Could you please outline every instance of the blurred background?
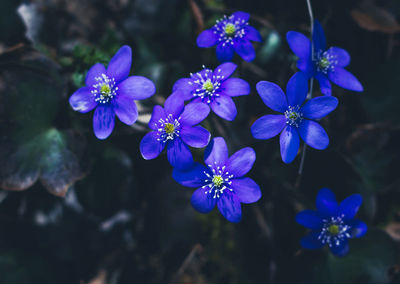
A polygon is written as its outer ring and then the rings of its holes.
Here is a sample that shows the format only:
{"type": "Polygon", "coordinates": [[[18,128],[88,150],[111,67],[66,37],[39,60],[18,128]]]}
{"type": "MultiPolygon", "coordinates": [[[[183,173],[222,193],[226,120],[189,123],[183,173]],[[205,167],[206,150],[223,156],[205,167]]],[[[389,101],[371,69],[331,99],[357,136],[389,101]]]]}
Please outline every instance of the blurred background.
{"type": "MultiPolygon", "coordinates": [[[[352,61],[348,68],[364,85],[365,92],[357,93],[334,87],[333,93],[340,101],[338,108],[322,122],[332,141],[325,152],[308,148],[302,177],[298,175],[300,155],[289,166],[281,162],[278,139],[262,141],[251,138],[250,126],[259,117],[269,112],[255,91],[255,84],[261,80],[274,81],[283,88],[296,69],[296,60],[285,40],[286,31],[293,30],[308,34],[310,29],[306,1],[292,0],[180,0],[36,0],[32,1],[2,0],[0,6],[0,284],[55,284],[183,283],[352,284],[400,283],[399,245],[400,241],[400,126],[399,121],[400,83],[400,2],[396,0],[312,0],[314,16],[321,21],[326,33],[328,45],[342,47],[351,53],[352,61]],[[248,64],[236,56],[234,60],[239,66],[236,75],[248,81],[253,88],[250,96],[235,98],[239,116],[231,123],[211,116],[202,124],[216,136],[225,136],[231,153],[245,146],[255,147],[257,160],[249,175],[261,186],[263,196],[257,204],[243,205],[243,218],[239,224],[230,224],[216,210],[206,215],[198,214],[190,205],[191,189],[179,185],[171,177],[172,170],[164,155],[152,161],[144,161],[139,152],[139,142],[146,132],[147,122],[154,105],[163,103],[176,80],[202,69],[203,64],[210,68],[218,66],[214,49],[201,49],[196,46],[196,37],[203,29],[211,27],[218,18],[238,10],[251,13],[250,23],[262,33],[263,42],[255,45],[257,54],[256,60],[248,64]],[[140,103],[140,120],[131,127],[118,122],[112,135],[105,141],[96,140],[92,128],[92,113],[82,114],[72,111],[68,103],[69,96],[84,83],[87,70],[97,62],[107,64],[112,55],[125,43],[133,48],[132,74],[149,77],[155,82],[158,94],[140,103]],[[370,228],[364,238],[350,240],[350,252],[345,258],[334,258],[327,250],[309,251],[301,249],[298,241],[307,231],[295,222],[295,214],[302,209],[313,209],[317,192],[323,187],[331,188],[340,200],[354,193],[362,194],[364,201],[358,215],[370,228]]],[[[195,160],[202,161],[202,150],[194,150],[195,160]]],[[[321,95],[316,85],[314,96],[321,95]]]]}

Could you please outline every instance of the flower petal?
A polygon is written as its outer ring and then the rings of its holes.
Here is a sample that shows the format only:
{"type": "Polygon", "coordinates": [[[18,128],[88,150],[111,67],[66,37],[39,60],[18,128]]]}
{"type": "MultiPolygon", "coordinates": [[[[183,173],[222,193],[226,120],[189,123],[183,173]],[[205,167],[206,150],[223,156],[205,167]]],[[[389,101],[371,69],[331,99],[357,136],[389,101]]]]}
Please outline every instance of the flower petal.
{"type": "Polygon", "coordinates": [[[342,201],[339,206],[339,214],[341,215],[343,214],[345,219],[350,219],[354,218],[362,203],[362,196],[359,194],[353,194],[342,201]]]}
{"type": "Polygon", "coordinates": [[[208,168],[203,165],[199,163],[194,163],[189,169],[181,170],[175,168],[173,169],[173,173],[172,175],[175,181],[184,186],[191,187],[199,187],[204,185],[204,181],[207,177],[206,178],[205,172],[209,173],[210,171],[208,168]]]}
{"type": "Polygon", "coordinates": [[[296,55],[297,56],[302,59],[306,59],[310,58],[311,50],[310,40],[304,35],[301,33],[293,31],[289,31],[286,35],[286,38],[290,48],[296,55]]]}
{"type": "Polygon", "coordinates": [[[239,222],[241,219],[242,214],[241,211],[241,207],[239,199],[236,195],[228,190],[226,190],[218,200],[217,205],[219,210],[224,217],[229,221],[235,223],[239,222]]]}
{"type": "Polygon", "coordinates": [[[324,245],[318,238],[320,234],[320,231],[312,231],[301,239],[300,242],[301,246],[306,249],[319,249],[323,247],[324,245]]]}
{"type": "Polygon", "coordinates": [[[316,200],[316,206],[318,210],[323,216],[327,218],[328,217],[337,216],[339,207],[334,194],[330,189],[326,188],[322,188],[318,193],[316,200]]]}
{"type": "Polygon", "coordinates": [[[230,44],[225,44],[222,42],[217,45],[216,52],[217,57],[220,62],[224,62],[231,61],[234,55],[234,47],[230,44]]]}
{"type": "Polygon", "coordinates": [[[317,97],[310,100],[306,102],[306,104],[301,108],[301,112],[302,112],[304,117],[311,119],[318,119],[324,117],[335,109],[337,108],[338,102],[337,98],[336,98],[332,96],[325,96],[321,97],[317,97]]]}
{"type": "Polygon", "coordinates": [[[213,29],[207,29],[209,30],[204,30],[204,31],[200,33],[196,40],[198,47],[206,48],[211,47],[217,44],[219,36],[215,33],[214,33],[213,29]]]}
{"type": "Polygon", "coordinates": [[[224,80],[225,80],[231,76],[235,71],[237,67],[237,65],[231,62],[227,62],[220,65],[214,70],[213,75],[215,76],[219,76],[224,80]]]}
{"type": "Polygon", "coordinates": [[[234,102],[231,97],[221,94],[220,96],[215,98],[213,102],[210,105],[212,109],[217,115],[226,120],[230,121],[234,120],[237,114],[237,110],[234,102]]]}
{"type": "Polygon", "coordinates": [[[163,149],[165,144],[162,142],[157,140],[159,137],[158,133],[154,131],[147,133],[143,138],[140,143],[140,151],[143,158],[147,160],[153,159],[159,156],[163,149]]]}
{"type": "Polygon", "coordinates": [[[255,59],[256,53],[255,55],[255,50],[251,42],[247,40],[241,39],[239,40],[234,40],[234,48],[237,53],[242,57],[242,59],[249,62],[255,59]]]}
{"type": "Polygon", "coordinates": [[[110,62],[107,68],[107,75],[112,78],[114,78],[117,84],[128,77],[130,72],[132,60],[132,52],[130,47],[126,45],[120,48],[110,61],[110,62]]]}
{"type": "Polygon", "coordinates": [[[320,214],[316,211],[312,210],[306,210],[299,212],[296,216],[296,222],[305,227],[311,229],[321,229],[323,225],[323,219],[320,214]]]}
{"type": "Polygon", "coordinates": [[[106,74],[106,70],[103,64],[99,63],[97,63],[90,68],[87,74],[85,82],[86,86],[91,87],[93,87],[93,85],[97,84],[97,80],[94,78],[100,77],[103,75],[101,74],[106,74]]]}
{"type": "Polygon", "coordinates": [[[288,163],[292,162],[296,156],[299,148],[300,142],[299,135],[296,128],[292,127],[288,125],[288,126],[285,127],[280,136],[280,149],[281,155],[283,162],[288,163]]]}
{"type": "Polygon", "coordinates": [[[184,170],[189,168],[193,166],[193,158],[189,148],[186,146],[180,138],[176,138],[168,143],[167,144],[167,155],[169,163],[175,168],[179,169],[180,170],[184,170]]]}
{"type": "Polygon", "coordinates": [[[202,213],[208,213],[212,211],[215,206],[217,202],[217,198],[213,198],[213,195],[207,192],[209,189],[208,187],[204,188],[202,188],[202,187],[198,189],[192,194],[191,201],[192,206],[198,211],[202,213]]]}
{"type": "Polygon", "coordinates": [[[201,123],[208,115],[210,111],[210,109],[208,105],[203,103],[194,103],[192,102],[185,106],[183,113],[181,115],[181,122],[186,125],[191,126],[201,123]]]}
{"type": "Polygon", "coordinates": [[[251,148],[250,147],[246,147],[236,152],[230,157],[226,163],[226,171],[227,171],[236,178],[241,177],[248,173],[252,167],[256,159],[256,155],[255,151],[251,148]]]}
{"type": "Polygon", "coordinates": [[[174,91],[172,92],[180,91],[180,92],[182,95],[184,100],[188,100],[194,97],[193,96],[192,92],[195,90],[195,87],[192,79],[188,78],[182,78],[175,82],[175,83],[172,90],[174,91]]]}
{"type": "Polygon", "coordinates": [[[284,115],[265,115],[256,120],[251,127],[251,132],[254,138],[257,139],[268,139],[273,137],[279,134],[283,129],[286,125],[286,119],[284,115]]]}
{"type": "Polygon", "coordinates": [[[184,101],[179,91],[172,93],[166,100],[164,104],[164,110],[166,115],[172,114],[174,118],[178,118],[180,116],[184,109],[184,101]]]}
{"type": "Polygon", "coordinates": [[[347,224],[351,226],[351,237],[353,238],[357,238],[361,237],[365,235],[368,229],[366,224],[359,220],[355,219],[348,222],[349,223],[347,224]]]}
{"type": "Polygon", "coordinates": [[[349,248],[348,239],[346,238],[341,241],[340,241],[339,245],[336,245],[336,243],[332,243],[332,245],[330,248],[331,251],[335,256],[342,257],[348,253],[349,252],[349,248]]]}
{"type": "Polygon", "coordinates": [[[105,139],[112,133],[114,126],[115,122],[114,113],[112,106],[107,104],[108,105],[101,104],[99,105],[98,105],[94,113],[93,120],[93,127],[95,135],[98,139],[105,139]]]}
{"type": "Polygon", "coordinates": [[[79,89],[74,93],[73,93],[69,99],[69,102],[74,111],[77,111],[82,113],[86,113],[92,110],[97,106],[97,101],[96,103],[95,98],[91,92],[92,89],[89,87],[83,87],[79,89]]]}
{"type": "Polygon", "coordinates": [[[244,177],[246,178],[233,179],[232,182],[231,187],[241,203],[243,203],[247,204],[256,202],[261,198],[262,194],[260,188],[256,183],[255,181],[250,178],[244,177]]]}
{"type": "Polygon", "coordinates": [[[288,107],[287,100],[285,95],[281,88],[277,85],[271,82],[265,81],[261,81],[257,83],[256,88],[259,94],[265,105],[266,105],[273,110],[277,111],[282,113],[286,111],[288,107]]]}
{"type": "Polygon", "coordinates": [[[158,123],[160,119],[164,119],[166,116],[166,115],[163,108],[161,106],[157,105],[155,106],[154,106],[150,121],[149,121],[148,125],[150,129],[154,130],[158,130],[158,123]]]}
{"type": "Polygon", "coordinates": [[[321,93],[327,96],[331,96],[332,91],[331,88],[331,84],[329,80],[325,75],[321,73],[317,73],[315,76],[316,80],[317,79],[320,86],[321,93]]]}
{"type": "Polygon", "coordinates": [[[205,150],[204,157],[205,163],[208,165],[212,165],[216,164],[218,166],[224,166],[228,158],[228,149],[225,140],[221,137],[215,137],[215,138],[211,140],[211,141],[205,150]]]}
{"type": "Polygon", "coordinates": [[[146,99],[150,97],[155,94],[156,88],[153,82],[149,79],[142,76],[131,76],[121,82],[117,85],[118,89],[118,94],[126,96],[131,98],[135,100],[139,100],[146,99]]]}
{"type": "Polygon", "coordinates": [[[340,67],[336,67],[333,71],[328,73],[328,76],[331,81],[341,87],[345,89],[361,92],[363,91],[363,88],[361,84],[355,76],[346,70],[340,67]]]}
{"type": "Polygon", "coordinates": [[[198,148],[202,148],[208,145],[209,141],[210,141],[211,135],[206,129],[200,126],[191,127],[187,126],[181,127],[180,134],[183,141],[183,142],[192,147],[198,148]]]}
{"type": "Polygon", "coordinates": [[[138,110],[136,104],[132,98],[126,96],[118,95],[113,100],[114,111],[120,120],[122,122],[128,125],[132,124],[137,120],[138,116],[138,110]]]}
{"type": "Polygon", "coordinates": [[[313,148],[320,150],[326,149],[328,147],[329,143],[329,138],[327,134],[321,125],[314,121],[313,121],[305,119],[300,123],[298,130],[301,137],[307,145],[308,145],[313,148]]]}
{"type": "Polygon", "coordinates": [[[310,58],[300,58],[297,62],[297,68],[301,71],[305,73],[308,77],[309,78],[313,77],[315,74],[315,68],[310,58]]]}
{"type": "Polygon", "coordinates": [[[328,49],[327,53],[333,57],[334,57],[335,61],[337,62],[336,65],[342,67],[349,65],[350,61],[350,57],[349,53],[345,50],[341,48],[336,47],[332,47],[328,49]]]}
{"type": "Polygon", "coordinates": [[[290,106],[294,106],[298,105],[301,106],[306,98],[308,91],[308,77],[305,73],[301,72],[297,72],[290,78],[287,84],[286,93],[288,103],[290,106]]]}
{"type": "Polygon", "coordinates": [[[247,26],[244,28],[245,34],[246,35],[244,37],[248,40],[252,41],[261,42],[262,40],[262,38],[258,30],[251,26],[247,26]]]}
{"type": "Polygon", "coordinates": [[[241,20],[247,22],[249,20],[250,16],[250,14],[242,11],[238,11],[232,14],[232,15],[235,20],[241,20]]]}
{"type": "Polygon", "coordinates": [[[326,49],[326,40],[323,28],[322,27],[318,20],[314,20],[313,33],[312,37],[313,39],[314,49],[314,53],[317,54],[321,51],[325,51],[326,49]]]}
{"type": "Polygon", "coordinates": [[[236,78],[229,78],[221,84],[221,91],[225,94],[231,96],[235,96],[248,95],[250,92],[250,87],[249,83],[242,79],[236,78]]]}

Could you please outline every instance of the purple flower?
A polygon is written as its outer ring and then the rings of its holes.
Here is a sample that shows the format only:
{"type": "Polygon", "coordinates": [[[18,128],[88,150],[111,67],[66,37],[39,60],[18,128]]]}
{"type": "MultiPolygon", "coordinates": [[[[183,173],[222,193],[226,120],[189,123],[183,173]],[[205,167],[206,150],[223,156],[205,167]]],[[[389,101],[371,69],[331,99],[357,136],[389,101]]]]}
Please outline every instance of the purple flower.
{"type": "Polygon", "coordinates": [[[173,87],[173,92],[178,90],[182,93],[184,100],[193,100],[193,102],[203,103],[210,106],[213,111],[219,116],[224,119],[231,121],[237,116],[237,109],[231,97],[244,95],[248,95],[250,92],[250,87],[248,83],[242,79],[236,78],[229,78],[238,66],[229,62],[219,65],[214,71],[205,68],[201,71],[191,75],[191,78],[182,78],[175,83],[173,87]]]}
{"type": "Polygon", "coordinates": [[[173,93],[165,102],[164,109],[160,106],[155,106],[149,123],[149,126],[153,131],[145,135],[140,144],[140,150],[143,158],[147,160],[156,158],[162,151],[167,146],[167,156],[170,163],[174,168],[185,169],[193,165],[193,160],[192,155],[187,145],[197,148],[201,148],[208,145],[211,135],[207,130],[200,126],[194,126],[205,119],[208,115],[210,110],[207,106],[201,103],[191,103],[185,106],[181,95],[177,93],[173,93]]]}
{"type": "Polygon", "coordinates": [[[252,148],[248,147],[241,149],[228,158],[228,151],[226,143],[222,137],[215,137],[205,150],[205,162],[208,166],[206,167],[198,163],[188,171],[182,171],[174,169],[173,176],[176,181],[185,186],[198,188],[193,194],[191,200],[192,206],[201,213],[210,213],[216,204],[220,212],[229,222],[239,222],[241,219],[241,203],[252,203],[258,201],[261,197],[261,192],[259,186],[251,179],[243,176],[251,169],[256,158],[256,154],[252,148]]]}
{"type": "Polygon", "coordinates": [[[316,202],[317,211],[313,210],[304,210],[296,215],[296,221],[300,224],[312,230],[310,233],[301,239],[301,247],[308,249],[318,249],[328,245],[332,253],[337,256],[343,256],[349,252],[348,238],[358,238],[363,236],[367,231],[367,225],[363,222],[354,218],[362,202],[362,197],[358,194],[354,194],[345,199],[338,205],[333,192],[327,188],[322,188],[318,194],[316,202]]]}
{"type": "Polygon", "coordinates": [[[280,134],[280,147],[282,160],[286,163],[292,162],[296,156],[298,151],[300,142],[299,135],[304,140],[307,145],[320,150],[325,149],[329,144],[329,138],[325,131],[314,119],[319,119],[327,115],[337,107],[338,101],[335,97],[329,96],[317,97],[308,101],[302,106],[307,94],[308,88],[308,83],[306,74],[299,72],[291,77],[287,85],[286,96],[279,86],[273,83],[265,81],[259,82],[256,87],[261,98],[266,105],[273,110],[283,114],[277,115],[266,115],[256,120],[251,127],[251,131],[254,138],[259,139],[268,139],[280,134]]]}
{"type": "Polygon", "coordinates": [[[262,42],[262,39],[258,31],[253,27],[248,25],[248,22],[250,15],[244,12],[238,11],[229,17],[225,16],[221,19],[217,21],[215,25],[210,29],[204,31],[197,37],[197,45],[200,47],[211,47],[217,45],[216,50],[217,58],[222,62],[231,61],[235,51],[246,61],[252,61],[255,57],[255,51],[250,41],[262,42]]]}
{"type": "Polygon", "coordinates": [[[100,63],[95,64],[88,72],[85,82],[86,86],[79,89],[70,97],[69,102],[73,109],[82,113],[86,113],[94,109],[93,124],[94,133],[98,139],[105,139],[112,133],[114,126],[114,118],[116,114],[120,121],[128,125],[133,124],[137,119],[138,115],[138,111],[134,100],[146,99],[155,93],[155,86],[151,80],[141,76],[134,76],[128,77],[130,72],[132,57],[131,47],[123,45],[110,61],[107,69],[100,63]]]}
{"type": "Polygon", "coordinates": [[[312,40],[314,48],[314,57],[312,53],[310,41],[306,36],[298,32],[290,31],[287,34],[287,40],[291,49],[299,58],[297,66],[300,70],[306,73],[309,78],[313,77],[318,80],[321,91],[324,95],[331,95],[331,86],[330,81],[343,88],[360,92],[364,90],[361,84],[354,75],[344,69],[350,62],[350,56],[346,50],[336,47],[326,48],[326,40],[324,32],[319,22],[315,19],[313,29],[313,35],[312,40]]]}

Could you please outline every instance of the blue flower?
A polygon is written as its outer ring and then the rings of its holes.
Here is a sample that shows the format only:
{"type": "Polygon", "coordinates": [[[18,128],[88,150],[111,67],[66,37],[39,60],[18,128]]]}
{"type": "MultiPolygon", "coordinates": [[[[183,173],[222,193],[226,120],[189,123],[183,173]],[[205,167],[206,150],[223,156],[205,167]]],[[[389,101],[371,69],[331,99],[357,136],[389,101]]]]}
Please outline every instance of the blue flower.
{"type": "Polygon", "coordinates": [[[185,186],[198,188],[193,194],[191,200],[192,206],[201,213],[210,213],[216,205],[223,216],[230,222],[239,222],[241,219],[241,203],[252,203],[258,201],[261,197],[261,192],[259,186],[251,179],[247,177],[243,177],[252,167],[255,161],[256,157],[254,150],[249,147],[244,148],[238,151],[228,158],[228,149],[223,137],[215,137],[205,150],[205,159],[206,167],[198,163],[188,171],[181,171],[174,168],[173,175],[174,179],[179,183],[185,186]]]}
{"type": "Polygon", "coordinates": [[[280,134],[280,147],[282,160],[286,163],[292,162],[296,156],[298,151],[300,142],[299,135],[304,140],[307,145],[320,150],[325,149],[329,144],[329,138],[324,129],[313,119],[319,119],[327,115],[337,107],[338,101],[335,97],[329,96],[317,97],[308,101],[302,106],[306,98],[308,89],[308,83],[306,74],[299,72],[291,77],[287,85],[286,96],[279,86],[270,82],[262,81],[257,84],[256,88],[261,98],[266,105],[273,110],[283,114],[277,115],[266,115],[256,120],[251,127],[251,131],[254,138],[259,139],[268,139],[280,134]]]}
{"type": "Polygon", "coordinates": [[[136,121],[138,116],[138,111],[134,100],[146,99],[155,93],[155,86],[151,80],[141,76],[134,76],[128,77],[131,69],[132,54],[130,46],[122,46],[110,61],[107,69],[100,63],[96,64],[88,71],[85,82],[86,86],[79,89],[70,97],[69,102],[71,106],[74,110],[82,113],[86,113],[94,109],[93,124],[94,133],[98,139],[105,139],[112,133],[115,121],[115,114],[124,124],[131,125],[136,121]]]}
{"type": "Polygon", "coordinates": [[[316,202],[317,211],[311,210],[305,210],[296,214],[296,221],[300,224],[312,230],[310,233],[301,239],[301,247],[308,249],[318,249],[328,245],[332,253],[337,256],[343,256],[349,252],[348,238],[362,237],[367,231],[367,227],[365,223],[359,220],[354,218],[362,202],[362,197],[358,194],[354,194],[343,200],[339,205],[336,201],[334,193],[330,190],[326,188],[322,188],[318,194],[316,202]]]}
{"type": "Polygon", "coordinates": [[[313,29],[313,36],[312,40],[314,47],[314,57],[312,54],[310,40],[304,35],[298,32],[290,31],[287,34],[287,40],[289,45],[292,50],[299,58],[297,65],[299,69],[307,74],[309,78],[313,77],[318,80],[321,91],[324,95],[331,95],[331,86],[330,81],[343,88],[360,92],[364,90],[361,84],[354,75],[344,69],[350,62],[350,56],[346,50],[336,47],[332,47],[327,50],[325,35],[323,30],[319,22],[315,19],[313,29]]]}
{"type": "Polygon", "coordinates": [[[207,106],[201,103],[191,103],[185,106],[182,97],[177,93],[172,93],[165,102],[164,109],[160,106],[155,106],[149,123],[149,128],[154,130],[144,136],[140,143],[140,150],[143,158],[147,160],[156,158],[162,151],[167,146],[167,156],[170,163],[174,168],[185,169],[193,165],[193,160],[192,155],[187,145],[197,148],[201,148],[207,146],[210,140],[211,135],[207,130],[200,126],[194,126],[205,119],[208,115],[210,110],[207,106]]]}
{"type": "Polygon", "coordinates": [[[244,95],[248,95],[250,92],[250,86],[245,80],[237,78],[229,78],[233,73],[237,67],[237,65],[229,62],[220,65],[214,70],[204,68],[202,71],[192,74],[190,78],[183,78],[178,80],[173,87],[173,92],[178,90],[182,93],[184,100],[191,100],[194,102],[203,103],[210,106],[213,111],[219,116],[224,119],[231,121],[237,116],[237,110],[235,104],[231,97],[244,95]]]}
{"type": "Polygon", "coordinates": [[[231,61],[235,51],[246,61],[252,61],[255,57],[255,51],[250,41],[254,41],[261,42],[262,39],[258,31],[253,27],[248,25],[248,22],[250,15],[244,12],[238,11],[229,17],[225,16],[221,19],[217,21],[215,25],[210,29],[204,31],[197,37],[197,46],[208,48],[217,45],[216,50],[217,58],[222,62],[231,61]]]}

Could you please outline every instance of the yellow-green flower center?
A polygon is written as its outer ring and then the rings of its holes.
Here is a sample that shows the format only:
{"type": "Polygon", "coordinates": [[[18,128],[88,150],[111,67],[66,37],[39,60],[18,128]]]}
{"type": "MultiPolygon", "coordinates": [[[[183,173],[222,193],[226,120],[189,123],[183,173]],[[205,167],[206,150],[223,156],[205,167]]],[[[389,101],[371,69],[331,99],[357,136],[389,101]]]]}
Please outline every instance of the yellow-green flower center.
{"type": "Polygon", "coordinates": [[[170,134],[174,132],[175,131],[175,127],[174,125],[170,123],[166,123],[164,127],[165,132],[168,134],[170,134]]]}
{"type": "Polygon", "coordinates": [[[203,87],[206,91],[210,92],[213,91],[214,87],[213,82],[212,84],[211,80],[208,79],[205,83],[204,81],[203,87]]]}
{"type": "Polygon", "coordinates": [[[103,84],[100,89],[101,94],[104,96],[109,96],[111,93],[111,89],[109,85],[107,84],[103,84]]]}
{"type": "Polygon", "coordinates": [[[217,187],[220,187],[223,183],[224,182],[223,178],[219,175],[215,175],[212,179],[213,184],[217,187]]]}
{"type": "Polygon", "coordinates": [[[234,24],[230,23],[228,23],[227,25],[226,23],[224,30],[226,35],[231,36],[235,34],[236,30],[236,28],[234,24]]]}
{"type": "Polygon", "coordinates": [[[295,121],[300,117],[299,113],[297,112],[291,111],[293,112],[289,112],[289,114],[287,116],[288,119],[295,121]]]}
{"type": "Polygon", "coordinates": [[[318,63],[318,64],[321,69],[325,69],[329,67],[330,63],[330,62],[326,57],[322,57],[324,58],[321,58],[319,62],[318,63]]]}
{"type": "Polygon", "coordinates": [[[332,235],[338,235],[340,231],[340,229],[338,225],[333,224],[329,226],[328,229],[329,233],[332,235]]]}

